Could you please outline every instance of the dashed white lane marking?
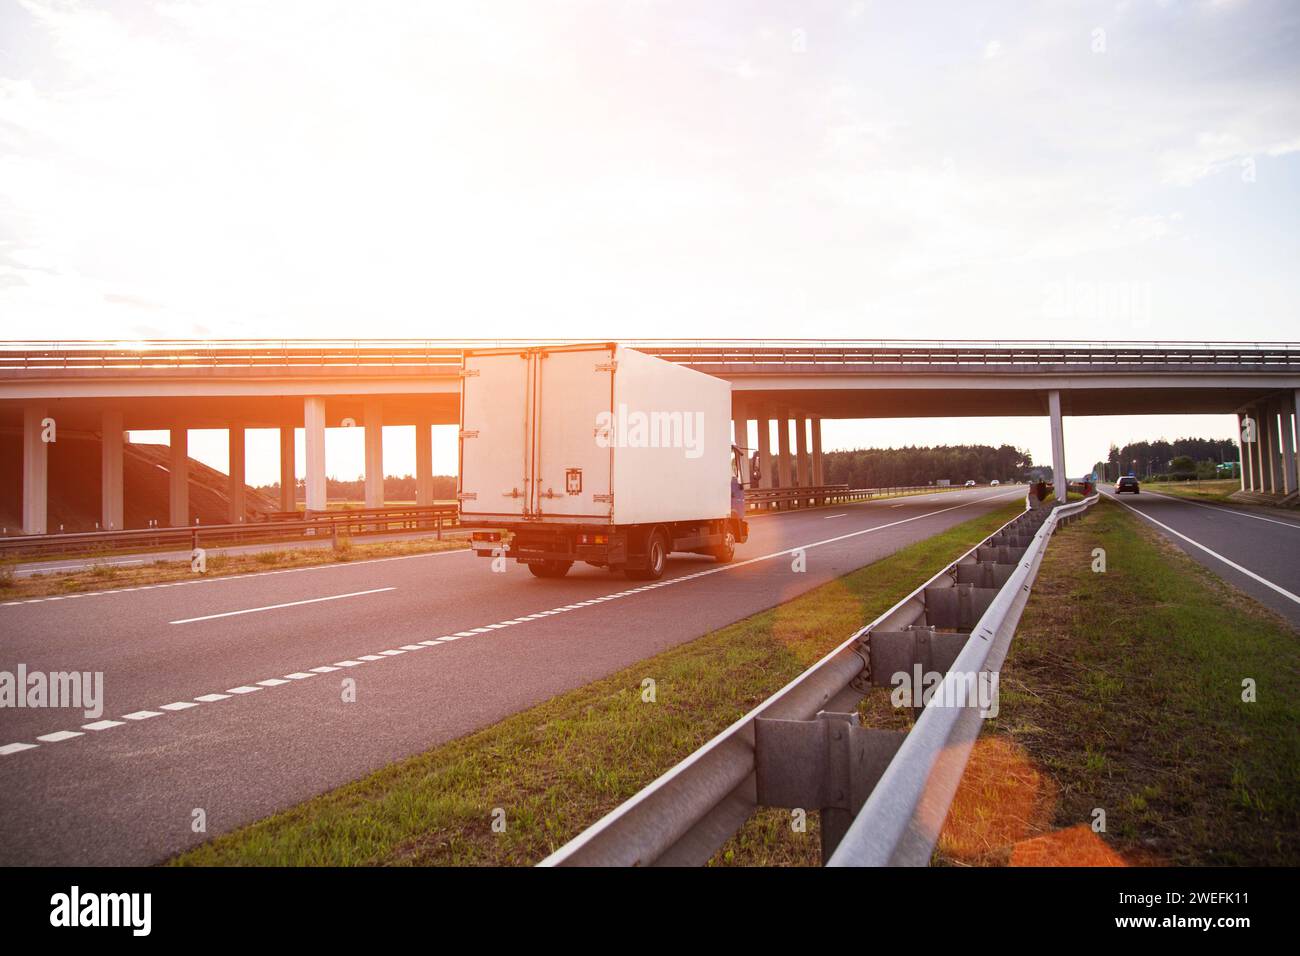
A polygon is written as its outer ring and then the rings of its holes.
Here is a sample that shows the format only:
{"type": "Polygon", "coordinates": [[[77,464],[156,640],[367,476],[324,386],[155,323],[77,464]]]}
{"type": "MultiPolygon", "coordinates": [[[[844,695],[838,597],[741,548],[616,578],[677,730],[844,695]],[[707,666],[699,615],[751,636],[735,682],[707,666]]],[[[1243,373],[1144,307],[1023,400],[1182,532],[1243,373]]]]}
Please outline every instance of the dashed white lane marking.
{"type": "Polygon", "coordinates": [[[1148,490],[1147,494],[1168,500],[1172,500],[1219,513],[1248,518],[1284,526],[1296,530],[1300,530],[1300,524],[1249,513],[1231,508],[1203,503],[1173,495],[1168,495],[1148,490]]]}
{"type": "Polygon", "coordinates": [[[302,600],[267,606],[243,609],[190,618],[171,621],[170,624],[184,624],[285,608],[330,601],[397,590],[395,587],[385,587],[302,600]]]}
{"type": "Polygon", "coordinates": [[[310,566],[212,577],[196,577],[192,579],[131,587],[92,591],[0,602],[0,607],[44,603],[55,600],[124,594],[136,591],[142,591],[207,584],[225,583],[270,576],[356,567],[376,563],[472,554],[472,549],[465,548],[419,554],[367,559],[349,562],[333,562],[310,566]]]}
{"type": "MultiPolygon", "coordinates": [[[[664,580],[487,626],[380,652],[376,655],[362,655],[352,659],[288,674],[283,678],[271,678],[256,682],[256,686],[244,685],[230,689],[224,694],[208,694],[197,697],[192,701],[180,701],[161,706],[158,711],[143,710],[124,715],[123,720],[138,721],[196,707],[201,703],[209,703],[225,699],[232,695],[242,695],[287,684],[341,668],[359,666],[366,662],[385,660],[425,646],[430,647],[558,614],[724,572],[774,558],[871,533],[954,510],[982,501],[996,500],[1007,495],[996,495],[965,502],[954,506],[772,553],[664,580]]],[[[0,746],[0,756],[39,748],[37,744],[19,742],[0,746]]],[[[57,731],[35,738],[44,741],[62,740],[84,735],[79,731],[57,731]]],[[[104,720],[84,728],[100,730],[123,725],[120,721],[104,720]]],[[[356,594],[372,593],[394,589],[384,588],[356,594]]]]}
{"type": "Polygon", "coordinates": [[[1229,559],[1136,508],[1118,500],[1115,495],[1108,493],[1105,495],[1111,500],[1210,555],[1219,561],[1296,603],[1300,605],[1300,597],[1286,589],[1279,586],[1229,559]]]}
{"type": "Polygon", "coordinates": [[[83,736],[83,733],[78,731],[59,731],[36,737],[36,740],[48,743],[58,742],[77,737],[83,736]]]}
{"type": "Polygon", "coordinates": [[[822,520],[828,520],[834,518],[846,517],[848,513],[840,513],[842,514],[827,515],[823,516],[822,520]]]}
{"type": "Polygon", "coordinates": [[[117,721],[105,719],[81,726],[83,730],[100,731],[123,725],[122,721],[117,721]]]}

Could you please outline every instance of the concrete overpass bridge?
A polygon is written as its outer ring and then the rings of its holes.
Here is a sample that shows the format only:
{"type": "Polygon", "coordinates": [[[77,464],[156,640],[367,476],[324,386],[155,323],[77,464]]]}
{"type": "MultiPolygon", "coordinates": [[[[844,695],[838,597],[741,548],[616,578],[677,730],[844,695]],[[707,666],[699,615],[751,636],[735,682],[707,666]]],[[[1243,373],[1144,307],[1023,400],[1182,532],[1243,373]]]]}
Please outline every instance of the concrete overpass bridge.
{"type": "MultiPolygon", "coordinates": [[[[325,428],[351,424],[365,429],[366,504],[382,503],[382,425],[416,425],[418,501],[432,500],[432,425],[458,423],[461,355],[464,348],[558,344],[561,340],[274,340],[210,341],[157,340],[137,342],[0,342],[0,428],[21,436],[21,482],[1,493],[20,497],[24,533],[45,533],[49,465],[44,423],[52,419],[61,433],[92,433],[102,441],[100,485],[104,528],[123,527],[122,450],[125,430],[170,430],[170,523],[189,525],[187,431],[192,428],[229,429],[232,519],[244,514],[244,431],[249,428],[280,429],[282,509],[292,511],[296,469],[294,428],[305,428],[307,508],[325,509],[325,428]]],[[[1257,441],[1245,445],[1242,488],[1282,498],[1297,494],[1296,418],[1300,407],[1300,343],[718,340],[704,341],[628,340],[626,344],[731,381],[737,434],[748,435],[748,420],[758,421],[759,453],[777,466],[765,470],[765,483],[783,485],[799,483],[822,484],[820,420],[830,418],[1004,416],[1047,416],[1051,421],[1053,465],[1059,483],[1065,481],[1063,415],[1226,413],[1254,423],[1257,441]],[[772,420],[777,421],[778,448],[768,448],[772,420]]]]}

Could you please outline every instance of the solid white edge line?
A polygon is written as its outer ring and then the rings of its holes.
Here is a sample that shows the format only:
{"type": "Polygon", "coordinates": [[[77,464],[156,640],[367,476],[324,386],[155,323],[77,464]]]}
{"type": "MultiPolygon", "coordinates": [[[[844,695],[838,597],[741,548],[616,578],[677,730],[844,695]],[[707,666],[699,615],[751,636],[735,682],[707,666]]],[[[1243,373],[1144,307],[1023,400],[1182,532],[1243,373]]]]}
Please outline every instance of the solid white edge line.
{"type": "Polygon", "coordinates": [[[1146,493],[1153,496],[1167,499],[1221,513],[1254,519],[1288,527],[1294,530],[1300,530],[1300,524],[1253,514],[1224,506],[1214,505],[1181,497],[1148,490],[1146,493]]]}
{"type": "Polygon", "coordinates": [[[1111,500],[1210,555],[1228,566],[1300,605],[1300,597],[1221,555],[1204,545],[1170,527],[1138,509],[1118,500],[1117,496],[1106,492],[1106,497],[1111,500]]]}

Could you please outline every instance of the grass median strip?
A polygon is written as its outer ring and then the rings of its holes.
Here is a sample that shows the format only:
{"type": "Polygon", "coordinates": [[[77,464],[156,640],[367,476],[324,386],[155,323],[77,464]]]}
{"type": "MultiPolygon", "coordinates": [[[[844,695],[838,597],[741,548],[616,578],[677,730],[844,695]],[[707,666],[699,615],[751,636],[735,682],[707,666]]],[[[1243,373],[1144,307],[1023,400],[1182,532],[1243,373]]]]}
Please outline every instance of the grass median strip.
{"type": "Polygon", "coordinates": [[[1054,535],[1001,676],[1001,713],[986,725],[954,802],[940,846],[939,861],[962,865],[1161,865],[1295,865],[1300,862],[1300,650],[1291,625],[1196,563],[1130,513],[1104,500],[1080,521],[1054,535]],[[1104,551],[1105,573],[1092,571],[1098,547],[1104,551]],[[1246,680],[1253,681],[1255,701],[1244,700],[1246,680]]]}
{"type": "MultiPolygon", "coordinates": [[[[1020,511],[1024,505],[1016,500],[782,604],[539,705],[478,732],[440,746],[200,846],[171,862],[184,865],[528,865],[536,862],[716,734],[884,610],[1020,511]],[[642,681],[655,680],[655,703],[644,702],[642,681]],[[493,830],[494,819],[505,822],[504,832],[493,830]]],[[[761,820],[752,838],[741,837],[719,857],[719,862],[815,860],[818,852],[813,819],[806,834],[794,834],[793,845],[773,845],[761,820]]]]}
{"type": "MultiPolygon", "coordinates": [[[[1142,490],[1199,501],[1225,503],[1230,502],[1230,495],[1241,488],[1240,479],[1221,479],[1190,482],[1148,482],[1140,484],[1142,490]]],[[[1231,504],[1240,505],[1244,503],[1232,501],[1231,504]]]]}

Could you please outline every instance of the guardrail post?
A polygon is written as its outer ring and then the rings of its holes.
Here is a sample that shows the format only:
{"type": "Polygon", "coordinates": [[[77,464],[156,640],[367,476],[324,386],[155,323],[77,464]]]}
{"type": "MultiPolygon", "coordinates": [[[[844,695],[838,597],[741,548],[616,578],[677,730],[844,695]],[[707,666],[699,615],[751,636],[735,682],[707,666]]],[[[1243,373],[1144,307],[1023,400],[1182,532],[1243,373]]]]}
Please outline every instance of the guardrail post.
{"type": "Polygon", "coordinates": [[[835,849],[902,742],[905,732],[862,728],[857,714],[821,711],[813,721],[755,718],[755,776],[758,805],[819,811],[823,864],[835,849]]]}

